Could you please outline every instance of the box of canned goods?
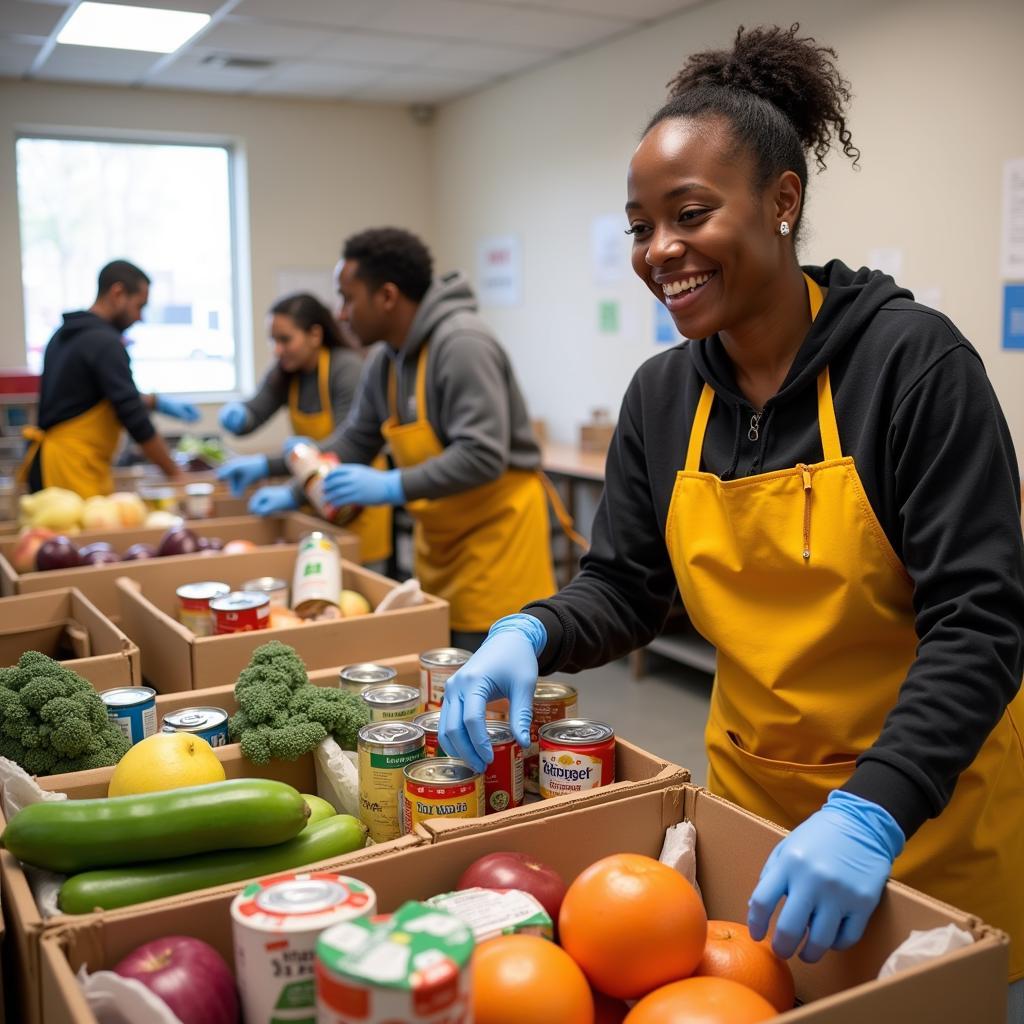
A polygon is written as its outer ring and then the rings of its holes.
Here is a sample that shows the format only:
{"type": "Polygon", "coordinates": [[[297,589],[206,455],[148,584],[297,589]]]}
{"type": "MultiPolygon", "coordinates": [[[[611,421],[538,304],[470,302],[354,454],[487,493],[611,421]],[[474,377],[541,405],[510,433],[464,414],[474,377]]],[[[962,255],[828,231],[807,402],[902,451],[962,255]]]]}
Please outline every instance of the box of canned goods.
{"type": "Polygon", "coordinates": [[[426,710],[439,709],[443,701],[446,680],[471,658],[471,652],[462,649],[449,647],[429,650],[420,655],[420,670],[422,699],[426,710]]]}
{"type": "Polygon", "coordinates": [[[214,634],[215,630],[214,616],[210,608],[210,601],[225,597],[232,592],[227,583],[217,581],[204,581],[183,585],[177,588],[176,593],[178,601],[178,621],[197,636],[209,636],[214,634]]]}
{"type": "Polygon", "coordinates": [[[321,934],[316,945],[317,1024],[466,1024],[472,1021],[471,984],[471,958],[475,943],[470,927],[453,915],[422,903],[407,902],[385,921],[373,921],[363,918],[333,926],[321,934]]]}
{"type": "Polygon", "coordinates": [[[483,777],[462,760],[448,757],[437,757],[410,764],[405,768],[402,796],[402,827],[405,834],[412,833],[416,824],[427,819],[438,817],[447,819],[483,817],[485,812],[485,791],[483,777]]]}
{"type": "Polygon", "coordinates": [[[250,884],[230,903],[237,981],[246,1022],[310,1020],[316,1006],[315,977],[316,941],[321,932],[335,925],[375,914],[377,901],[373,889],[354,879],[330,872],[285,873],[250,884]]]}
{"type": "Polygon", "coordinates": [[[245,592],[265,593],[268,597],[271,606],[285,609],[289,608],[289,587],[285,580],[270,575],[249,580],[243,583],[240,589],[245,592]]]}
{"type": "Polygon", "coordinates": [[[524,758],[525,784],[526,791],[532,793],[540,793],[539,774],[539,731],[542,726],[550,722],[575,717],[578,713],[577,690],[568,684],[551,681],[539,681],[535,690],[531,728],[531,745],[524,758]]]}
{"type": "Polygon", "coordinates": [[[397,672],[394,668],[371,663],[360,663],[342,667],[339,672],[339,687],[360,696],[368,687],[381,685],[394,682],[397,678],[397,672]]]}
{"type": "Polygon", "coordinates": [[[421,695],[418,687],[395,683],[386,683],[372,686],[364,689],[361,695],[370,710],[371,722],[392,721],[409,721],[414,719],[422,712],[421,695]]]}
{"type": "Polygon", "coordinates": [[[358,747],[360,816],[374,842],[382,842],[397,838],[402,834],[402,820],[401,801],[405,768],[412,763],[423,759],[424,734],[422,729],[412,722],[374,722],[359,730],[357,743],[358,747]]]}
{"type": "Polygon", "coordinates": [[[108,689],[100,693],[100,697],[107,709],[108,718],[121,729],[133,745],[156,733],[156,690],[150,687],[140,686],[108,689]]]}
{"type": "Polygon", "coordinates": [[[586,791],[613,783],[615,779],[615,733],[611,726],[598,721],[574,718],[549,723],[541,727],[539,734],[540,758],[540,795],[545,798],[586,791]]]}
{"type": "Polygon", "coordinates": [[[166,714],[162,722],[162,732],[188,732],[203,738],[213,747],[224,746],[229,742],[228,727],[228,712],[218,707],[199,706],[187,708],[166,714]]]}
{"type": "Polygon", "coordinates": [[[214,633],[219,635],[268,629],[270,622],[270,603],[267,594],[237,591],[210,601],[210,609],[214,618],[214,633]]]}
{"type": "Polygon", "coordinates": [[[412,721],[422,728],[425,734],[425,741],[424,756],[430,758],[440,756],[445,756],[439,745],[438,737],[440,713],[439,709],[422,713],[412,721]]]}

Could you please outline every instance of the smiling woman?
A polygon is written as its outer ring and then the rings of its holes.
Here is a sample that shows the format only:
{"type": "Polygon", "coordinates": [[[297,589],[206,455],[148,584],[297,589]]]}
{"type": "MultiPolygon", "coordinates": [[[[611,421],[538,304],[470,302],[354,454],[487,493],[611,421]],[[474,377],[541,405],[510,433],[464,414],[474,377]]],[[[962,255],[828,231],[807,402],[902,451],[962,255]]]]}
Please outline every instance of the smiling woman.
{"type": "Polygon", "coordinates": [[[836,68],[836,53],[793,28],[739,30],[732,49],[693,55],[670,85],[668,101],[649,122],[629,167],[627,205],[633,269],[689,340],[647,361],[629,384],[612,444],[590,552],[569,587],[509,618],[447,685],[441,745],[465,758],[486,754],[480,720],[486,700],[511,697],[511,720],[530,720],[527,678],[597,666],[651,641],[664,621],[677,589],[696,628],[718,651],[707,733],[709,789],[794,831],[773,851],[750,902],[750,929],[758,939],[784,896],[773,939],[776,953],[811,960],[859,941],[890,873],[1011,933],[1011,981],[1024,977],[1024,844],[1022,723],[1024,719],[1024,539],[1020,530],[1017,462],[1001,410],[977,353],[951,322],[882,273],[841,263],[801,267],[796,252],[808,181],[808,155],[822,167],[833,143],[857,160],[844,113],[850,89],[836,68]]]}

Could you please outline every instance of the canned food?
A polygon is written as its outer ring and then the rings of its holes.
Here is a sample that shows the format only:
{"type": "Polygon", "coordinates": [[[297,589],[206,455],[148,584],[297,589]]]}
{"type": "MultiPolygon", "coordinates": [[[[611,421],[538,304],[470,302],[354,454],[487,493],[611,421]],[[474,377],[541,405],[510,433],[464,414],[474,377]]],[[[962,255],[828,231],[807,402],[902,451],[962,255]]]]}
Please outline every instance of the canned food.
{"type": "Polygon", "coordinates": [[[180,514],[180,509],[178,495],[173,487],[148,487],[139,489],[139,496],[152,511],[166,511],[176,515],[180,514]]]}
{"type": "Polygon", "coordinates": [[[302,484],[305,495],[318,514],[327,521],[337,525],[350,521],[362,510],[356,505],[334,506],[326,498],[324,491],[324,480],[328,473],[338,465],[338,458],[332,453],[324,453],[315,445],[308,442],[300,442],[292,447],[286,456],[285,461],[290,473],[302,484]]]}
{"type": "Polygon", "coordinates": [[[204,739],[213,747],[225,746],[229,741],[228,726],[228,712],[218,707],[201,706],[183,709],[165,715],[162,722],[162,732],[186,732],[194,734],[204,739]]]}
{"type": "Polygon", "coordinates": [[[371,722],[390,721],[408,721],[414,719],[422,710],[419,687],[394,683],[370,686],[362,692],[362,697],[370,710],[371,722]]]}
{"type": "Polygon", "coordinates": [[[339,687],[360,696],[364,690],[371,686],[376,686],[392,682],[397,679],[397,671],[393,668],[370,663],[362,663],[345,666],[339,671],[339,687]]]}
{"type": "Polygon", "coordinates": [[[471,652],[457,648],[438,648],[420,654],[420,667],[421,689],[425,710],[439,709],[443,701],[446,680],[470,659],[471,652]]]}
{"type": "Polygon", "coordinates": [[[100,697],[107,709],[108,718],[121,729],[132,745],[156,733],[156,711],[155,702],[156,690],[150,687],[140,686],[109,689],[101,692],[100,697]]]}
{"type": "Polygon", "coordinates": [[[539,746],[538,737],[540,728],[547,723],[573,717],[578,713],[577,690],[573,687],[564,683],[549,681],[540,681],[535,689],[531,727],[531,745],[524,758],[524,780],[526,792],[540,793],[539,776],[539,746]]]}
{"type": "Polygon", "coordinates": [[[424,734],[421,728],[410,722],[377,722],[363,727],[358,734],[360,816],[375,843],[397,838],[401,833],[401,798],[405,768],[412,763],[423,759],[424,734]]]}
{"type": "Polygon", "coordinates": [[[425,734],[425,742],[424,755],[427,759],[445,755],[439,744],[439,730],[440,710],[435,710],[422,713],[412,721],[423,729],[425,734]]]}
{"type": "Polygon", "coordinates": [[[539,735],[540,756],[540,795],[545,798],[571,793],[582,792],[613,783],[615,779],[615,733],[611,726],[601,722],[585,719],[573,718],[562,721],[551,722],[541,727],[539,735]]]}
{"type": "Polygon", "coordinates": [[[469,1024],[472,1020],[471,989],[471,958],[475,942],[469,926],[448,912],[416,902],[406,902],[387,919],[373,921],[363,918],[336,925],[322,933],[316,942],[316,966],[317,1024],[448,1024],[469,1024]]]}
{"type": "Polygon", "coordinates": [[[485,812],[485,794],[483,777],[462,760],[448,757],[437,757],[410,764],[405,768],[402,796],[402,834],[410,834],[416,824],[429,818],[441,817],[446,819],[483,817],[485,812]]]}
{"type": "Polygon", "coordinates": [[[354,879],[330,872],[285,873],[250,884],[231,903],[236,975],[246,1024],[264,1024],[272,1020],[281,1024],[311,1020],[316,1004],[315,981],[316,940],[319,934],[334,925],[371,915],[377,910],[374,890],[354,879]]]}
{"type": "Polygon", "coordinates": [[[247,592],[265,593],[269,598],[271,607],[277,607],[285,609],[289,608],[289,589],[286,581],[277,577],[266,576],[249,580],[243,583],[240,589],[247,592]]]}
{"type": "Polygon", "coordinates": [[[231,593],[230,587],[225,583],[217,581],[205,581],[183,585],[177,588],[176,593],[179,602],[178,621],[197,636],[209,636],[215,633],[214,617],[210,609],[211,600],[225,597],[231,593]]]}
{"type": "Polygon", "coordinates": [[[303,537],[300,542],[295,566],[292,590],[293,608],[297,614],[304,617],[316,615],[328,606],[340,607],[342,584],[341,564],[338,547],[330,537],[321,532],[313,532],[303,537]]]}
{"type": "Polygon", "coordinates": [[[214,633],[218,635],[267,629],[270,622],[269,612],[270,608],[269,598],[264,594],[236,591],[210,601],[210,610],[214,618],[214,633]]]}
{"type": "Polygon", "coordinates": [[[494,755],[492,762],[487,766],[484,773],[486,814],[520,806],[524,797],[523,752],[516,740],[510,726],[503,722],[487,720],[485,724],[494,755]]]}
{"type": "Polygon", "coordinates": [[[192,519],[201,519],[213,517],[214,512],[214,484],[201,482],[185,485],[185,515],[192,519]]]}

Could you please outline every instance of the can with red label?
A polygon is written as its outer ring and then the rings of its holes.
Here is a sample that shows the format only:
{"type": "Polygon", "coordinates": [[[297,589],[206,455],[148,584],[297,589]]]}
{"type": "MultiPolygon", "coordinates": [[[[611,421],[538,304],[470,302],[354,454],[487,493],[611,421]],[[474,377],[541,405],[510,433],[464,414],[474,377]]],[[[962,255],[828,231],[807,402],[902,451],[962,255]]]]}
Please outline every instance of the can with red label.
{"type": "Polygon", "coordinates": [[[270,623],[270,600],[267,594],[242,591],[236,591],[210,602],[210,610],[214,618],[214,632],[218,635],[267,629],[270,623]]]}
{"type": "Polygon", "coordinates": [[[444,755],[440,748],[438,736],[439,730],[440,710],[435,710],[422,713],[413,719],[414,723],[420,726],[425,734],[424,757],[431,758],[444,755]]]}
{"type": "Polygon", "coordinates": [[[531,728],[531,745],[524,758],[525,786],[526,792],[539,793],[539,752],[538,737],[540,728],[547,723],[574,717],[578,712],[577,690],[568,684],[551,681],[539,681],[535,690],[531,728]]]}
{"type": "Polygon", "coordinates": [[[540,795],[544,798],[587,791],[615,782],[615,733],[611,726],[594,720],[574,718],[549,723],[541,727],[539,734],[539,775],[540,795]]]}
{"type": "Polygon", "coordinates": [[[230,587],[225,583],[217,581],[205,581],[183,585],[177,588],[176,593],[179,602],[178,621],[197,636],[209,636],[214,634],[214,621],[210,606],[211,600],[224,597],[231,593],[230,587]]]}
{"type": "Polygon", "coordinates": [[[435,757],[410,764],[405,768],[402,798],[402,834],[410,834],[417,823],[430,818],[481,818],[485,812],[485,794],[483,777],[462,760],[446,757],[435,757]]]}
{"type": "Polygon", "coordinates": [[[486,814],[520,806],[523,802],[524,790],[523,752],[516,740],[510,726],[504,722],[487,720],[485,724],[494,755],[492,762],[486,767],[484,775],[486,814]]]}

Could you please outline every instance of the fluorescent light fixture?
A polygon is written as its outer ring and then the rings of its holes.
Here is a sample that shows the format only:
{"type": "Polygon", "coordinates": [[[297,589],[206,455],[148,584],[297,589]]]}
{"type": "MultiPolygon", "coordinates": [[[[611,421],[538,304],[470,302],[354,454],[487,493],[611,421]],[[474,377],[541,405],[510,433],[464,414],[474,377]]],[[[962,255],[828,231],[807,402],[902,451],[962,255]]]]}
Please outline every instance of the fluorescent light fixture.
{"type": "Polygon", "coordinates": [[[208,14],[94,2],[87,0],[79,5],[57,37],[57,42],[63,44],[162,53],[174,52],[211,21],[208,14]]]}

